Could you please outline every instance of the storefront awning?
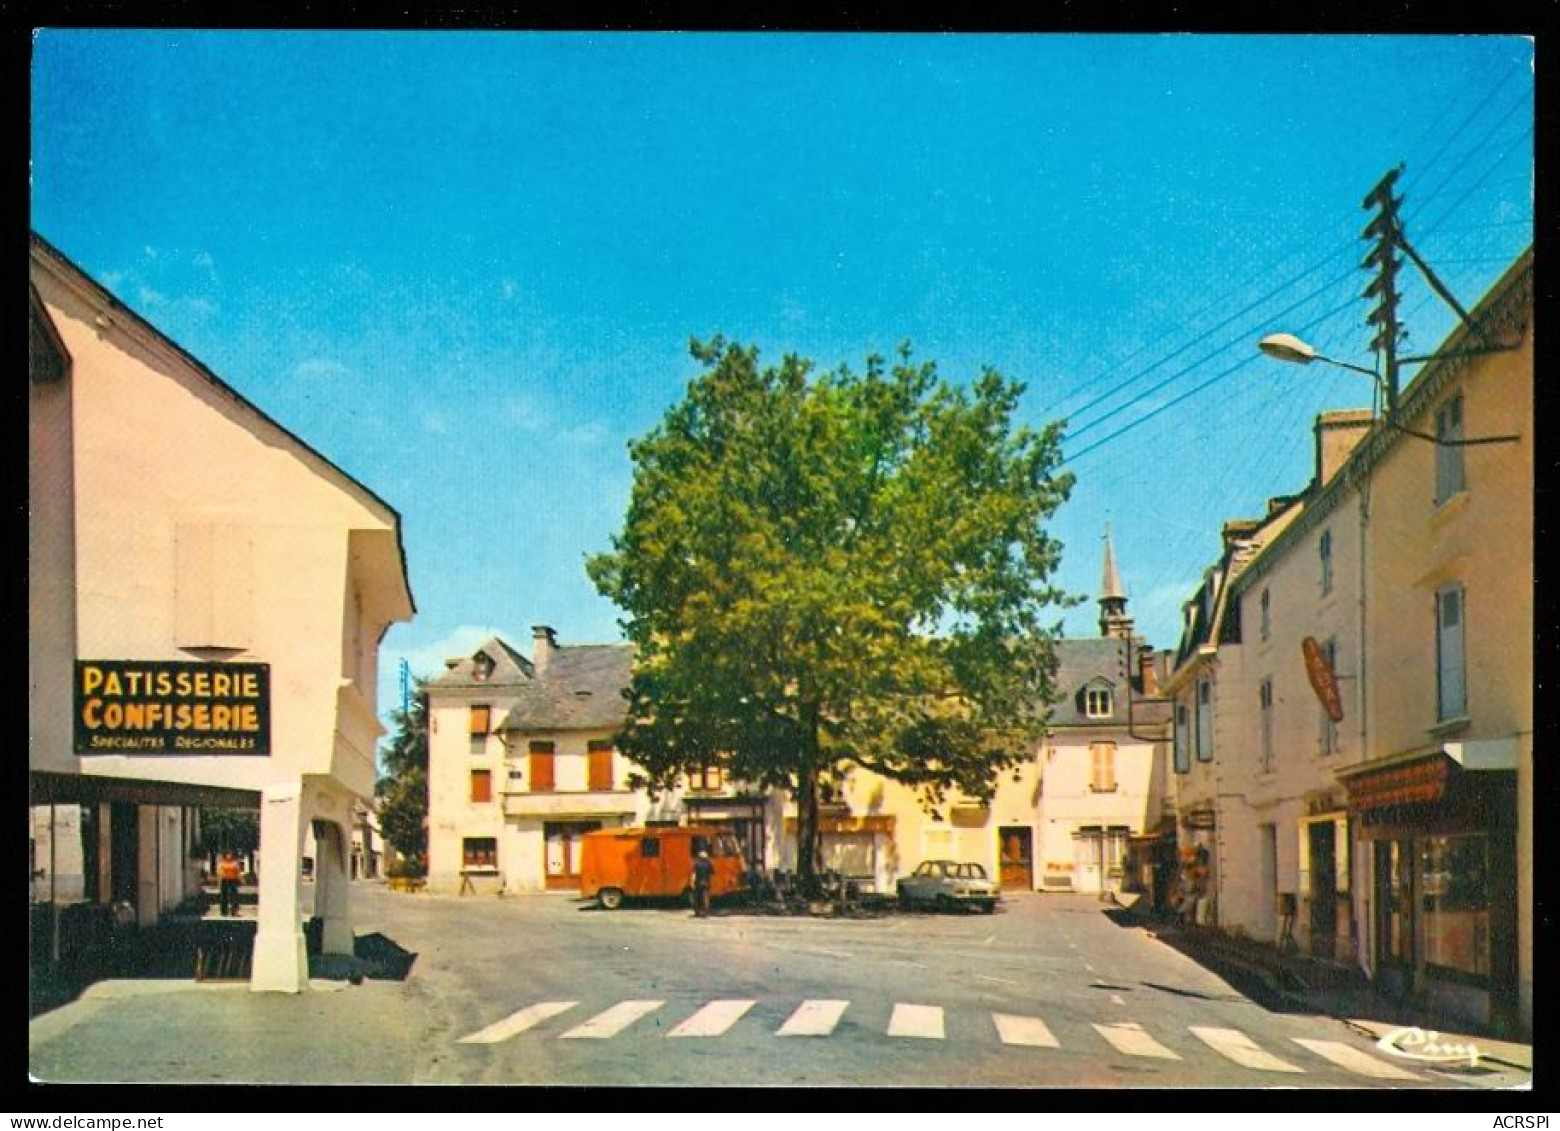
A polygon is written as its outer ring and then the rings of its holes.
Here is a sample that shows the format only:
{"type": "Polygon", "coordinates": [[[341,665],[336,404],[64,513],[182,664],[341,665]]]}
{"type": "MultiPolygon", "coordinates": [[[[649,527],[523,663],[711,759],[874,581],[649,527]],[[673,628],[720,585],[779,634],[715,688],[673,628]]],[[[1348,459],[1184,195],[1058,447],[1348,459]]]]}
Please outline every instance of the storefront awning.
{"type": "Polygon", "coordinates": [[[1388,808],[1410,805],[1437,804],[1445,797],[1454,764],[1452,759],[1443,752],[1439,751],[1428,755],[1375,768],[1367,764],[1339,774],[1347,786],[1350,814],[1358,815],[1388,808]]]}
{"type": "MultiPolygon", "coordinates": [[[[826,834],[880,833],[891,834],[894,828],[894,817],[890,815],[867,815],[852,817],[837,817],[821,816],[819,820],[820,832],[826,834]]],[[[796,835],[798,818],[789,815],[784,822],[786,835],[796,835]]]]}

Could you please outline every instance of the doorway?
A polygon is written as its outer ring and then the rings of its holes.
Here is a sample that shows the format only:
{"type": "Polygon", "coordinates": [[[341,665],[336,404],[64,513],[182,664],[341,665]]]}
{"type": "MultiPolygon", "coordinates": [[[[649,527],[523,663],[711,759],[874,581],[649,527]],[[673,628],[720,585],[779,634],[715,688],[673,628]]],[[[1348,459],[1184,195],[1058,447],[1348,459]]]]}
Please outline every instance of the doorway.
{"type": "Polygon", "coordinates": [[[1000,885],[1002,890],[1034,891],[1032,839],[1034,831],[1028,826],[1001,827],[998,832],[1000,849],[1000,885]]]}
{"type": "Polygon", "coordinates": [[[116,802],[111,805],[110,818],[110,898],[112,903],[126,903],[133,907],[139,908],[138,890],[139,882],[139,813],[136,804],[116,802]]]}
{"type": "Polygon", "coordinates": [[[1309,825],[1309,858],[1310,872],[1309,901],[1310,951],[1313,957],[1331,960],[1335,958],[1337,925],[1337,861],[1336,826],[1333,821],[1316,821],[1309,825]]]}
{"type": "Polygon", "coordinates": [[[1277,879],[1277,826],[1273,822],[1259,825],[1261,900],[1259,907],[1259,930],[1263,937],[1277,939],[1278,900],[1277,879]]]}
{"type": "Polygon", "coordinates": [[[585,833],[602,828],[599,821],[545,822],[543,827],[545,844],[545,885],[547,890],[577,890],[580,885],[580,868],[583,852],[582,839],[585,833]]]}

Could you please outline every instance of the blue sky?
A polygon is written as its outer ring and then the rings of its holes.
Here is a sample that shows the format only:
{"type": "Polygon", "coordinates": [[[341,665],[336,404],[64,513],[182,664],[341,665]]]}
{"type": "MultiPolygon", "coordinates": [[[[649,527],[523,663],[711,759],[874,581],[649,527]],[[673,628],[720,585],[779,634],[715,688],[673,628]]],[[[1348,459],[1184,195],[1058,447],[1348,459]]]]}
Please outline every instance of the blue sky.
{"type": "MultiPolygon", "coordinates": [[[[1023,413],[1035,425],[1065,414],[1077,487],[1053,525],[1066,546],[1061,583],[1093,598],[1107,520],[1137,623],[1157,647],[1175,644],[1183,602],[1218,551],[1218,526],[1308,482],[1315,413],[1370,404],[1369,381],[1344,371],[1277,365],[1253,349],[1263,332],[1294,329],[1331,354],[1367,363],[1361,199],[1400,160],[1407,233],[1464,303],[1473,303],[1532,238],[1533,46],[1524,37],[720,34],[322,33],[61,30],[38,33],[33,68],[32,226],[100,282],[400,511],[419,618],[388,633],[381,653],[387,710],[400,656],[427,675],[494,629],[528,650],[530,624],[551,623],[563,643],[617,640],[616,611],[593,591],[581,563],[618,529],[632,476],[625,443],[653,425],[696,373],[686,342],[715,333],[832,366],[910,342],[948,378],[967,381],[988,365],[1028,384],[1023,413]]],[[[1403,277],[1411,352],[1430,352],[1453,322],[1410,269],[1403,277]]],[[[1096,633],[1093,600],[1065,616],[1069,635],[1096,633]]]]}

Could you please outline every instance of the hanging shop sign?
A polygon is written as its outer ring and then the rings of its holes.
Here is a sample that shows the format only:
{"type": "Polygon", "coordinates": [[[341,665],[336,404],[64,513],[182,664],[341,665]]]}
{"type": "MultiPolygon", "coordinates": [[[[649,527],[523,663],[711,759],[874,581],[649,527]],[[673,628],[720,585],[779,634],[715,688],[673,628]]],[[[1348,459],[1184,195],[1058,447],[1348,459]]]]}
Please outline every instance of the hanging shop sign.
{"type": "Polygon", "coordinates": [[[135,754],[140,755],[269,755],[269,664],[257,663],[105,660],[76,660],[74,687],[74,746],[79,755],[135,754]]]}
{"type": "Polygon", "coordinates": [[[1301,641],[1308,678],[1323,708],[1334,723],[1341,722],[1344,716],[1336,676],[1321,647],[1313,637],[1307,636],[1301,641]]]}

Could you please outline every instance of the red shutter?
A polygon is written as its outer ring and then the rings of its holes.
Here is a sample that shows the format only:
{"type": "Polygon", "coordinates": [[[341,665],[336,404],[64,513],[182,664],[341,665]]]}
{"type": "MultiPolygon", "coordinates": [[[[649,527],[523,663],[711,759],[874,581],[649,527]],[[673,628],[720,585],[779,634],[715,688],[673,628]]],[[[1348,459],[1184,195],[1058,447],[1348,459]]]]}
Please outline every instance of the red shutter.
{"type": "Polygon", "coordinates": [[[471,775],[471,802],[488,802],[492,801],[491,776],[491,770],[472,770],[471,775]]]}

